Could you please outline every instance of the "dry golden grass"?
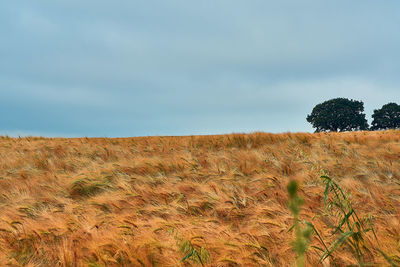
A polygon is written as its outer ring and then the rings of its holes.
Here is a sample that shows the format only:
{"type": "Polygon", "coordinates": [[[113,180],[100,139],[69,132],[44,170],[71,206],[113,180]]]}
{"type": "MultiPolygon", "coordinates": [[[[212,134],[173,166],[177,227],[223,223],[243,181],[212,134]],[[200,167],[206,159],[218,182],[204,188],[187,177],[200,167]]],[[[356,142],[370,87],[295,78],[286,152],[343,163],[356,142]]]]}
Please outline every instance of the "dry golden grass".
{"type": "MultiPolygon", "coordinates": [[[[296,260],[290,244],[294,234],[287,231],[294,222],[288,209],[286,187],[291,178],[299,181],[301,186],[300,195],[306,200],[300,217],[313,222],[327,241],[332,240],[322,202],[324,186],[319,179],[320,174],[328,174],[350,195],[353,205],[361,216],[372,215],[381,249],[395,260],[400,260],[400,131],[312,134],[270,134],[262,133],[213,136],[124,138],[120,139],[90,138],[71,139],[23,138],[0,137],[0,266],[140,266],[179,266],[196,265],[195,261],[181,261],[185,254],[183,244],[188,244],[210,257],[206,266],[292,266],[296,260]]],[[[333,254],[339,266],[355,263],[351,253],[344,247],[333,254]]],[[[365,243],[371,252],[370,261],[379,266],[386,264],[384,259],[373,247],[378,243],[365,243]]],[[[320,252],[310,248],[307,253],[308,266],[318,266],[320,252]]]]}

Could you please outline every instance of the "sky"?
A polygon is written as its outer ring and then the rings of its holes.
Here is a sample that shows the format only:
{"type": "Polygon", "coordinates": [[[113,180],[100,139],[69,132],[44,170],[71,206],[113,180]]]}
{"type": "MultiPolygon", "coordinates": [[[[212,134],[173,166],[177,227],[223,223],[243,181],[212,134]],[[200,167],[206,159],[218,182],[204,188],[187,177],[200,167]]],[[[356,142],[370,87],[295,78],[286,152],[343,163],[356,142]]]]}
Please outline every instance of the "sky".
{"type": "Polygon", "coordinates": [[[0,135],[36,135],[52,137],[122,137],[133,136],[218,134],[262,131],[267,132],[314,132],[306,117],[316,104],[338,96],[364,101],[366,114],[370,123],[373,110],[389,102],[400,103],[400,1],[342,0],[329,1],[313,0],[246,1],[230,0],[148,0],[144,1],[66,0],[20,1],[0,1],[0,135]]]}

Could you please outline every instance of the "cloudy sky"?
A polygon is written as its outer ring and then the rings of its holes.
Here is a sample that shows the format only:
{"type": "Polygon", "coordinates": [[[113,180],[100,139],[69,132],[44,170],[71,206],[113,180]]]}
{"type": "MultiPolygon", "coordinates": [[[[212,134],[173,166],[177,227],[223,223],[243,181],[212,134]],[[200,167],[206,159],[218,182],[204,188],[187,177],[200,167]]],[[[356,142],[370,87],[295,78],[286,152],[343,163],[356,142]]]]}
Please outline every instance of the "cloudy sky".
{"type": "Polygon", "coordinates": [[[346,97],[364,101],[369,120],[373,110],[389,102],[400,102],[400,1],[340,0],[331,1],[311,0],[276,1],[258,0],[249,1],[223,0],[176,0],[142,1],[64,0],[22,1],[0,1],[0,135],[85,136],[105,136],[182,135],[264,131],[269,132],[314,131],[305,119],[316,104],[334,97],[346,97]]]}

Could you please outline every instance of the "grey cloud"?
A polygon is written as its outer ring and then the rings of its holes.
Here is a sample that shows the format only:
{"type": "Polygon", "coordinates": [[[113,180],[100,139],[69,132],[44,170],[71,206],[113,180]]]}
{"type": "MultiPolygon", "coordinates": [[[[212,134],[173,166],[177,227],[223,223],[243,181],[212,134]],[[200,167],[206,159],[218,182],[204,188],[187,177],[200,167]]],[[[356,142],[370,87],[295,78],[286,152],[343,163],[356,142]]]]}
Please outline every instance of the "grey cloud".
{"type": "Polygon", "coordinates": [[[304,1],[206,1],[196,2],[179,0],[157,1],[64,1],[58,0],[43,4],[30,1],[5,2],[0,4],[0,27],[2,59],[0,63],[0,112],[9,114],[8,118],[0,118],[0,129],[11,132],[76,135],[115,136],[170,134],[220,133],[238,131],[313,131],[304,119],[315,104],[330,98],[341,96],[365,100],[368,117],[372,110],[390,101],[398,101],[400,55],[397,50],[400,44],[399,1],[343,1],[325,2],[308,0],[304,1]]]}

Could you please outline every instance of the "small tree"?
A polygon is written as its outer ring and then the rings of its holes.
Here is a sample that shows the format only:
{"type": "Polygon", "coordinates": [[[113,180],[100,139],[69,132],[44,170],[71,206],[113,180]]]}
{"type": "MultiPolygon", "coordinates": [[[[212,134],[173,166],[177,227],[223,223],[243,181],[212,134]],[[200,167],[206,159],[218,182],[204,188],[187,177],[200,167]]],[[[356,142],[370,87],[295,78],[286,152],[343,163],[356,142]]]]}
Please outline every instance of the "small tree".
{"type": "Polygon", "coordinates": [[[371,130],[377,130],[396,129],[400,128],[400,105],[399,105],[395,103],[389,103],[385,105],[383,105],[381,109],[374,110],[374,114],[372,115],[373,121],[371,125],[371,130]]]}
{"type": "Polygon", "coordinates": [[[368,129],[368,124],[364,112],[364,103],[361,101],[351,100],[344,98],[336,98],[324,102],[315,106],[313,109],[311,114],[307,116],[307,121],[312,124],[313,127],[316,128],[316,132],[327,131],[345,131],[364,130],[368,129]]]}

